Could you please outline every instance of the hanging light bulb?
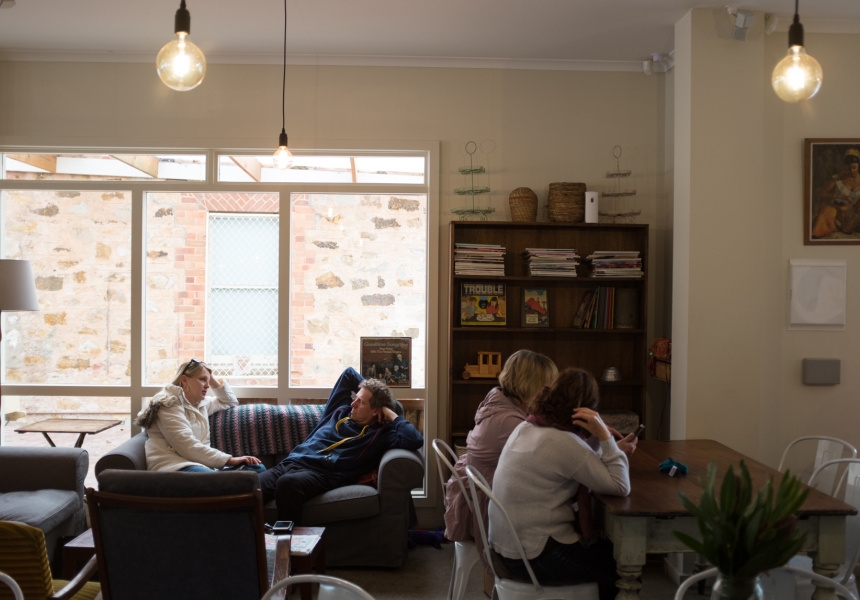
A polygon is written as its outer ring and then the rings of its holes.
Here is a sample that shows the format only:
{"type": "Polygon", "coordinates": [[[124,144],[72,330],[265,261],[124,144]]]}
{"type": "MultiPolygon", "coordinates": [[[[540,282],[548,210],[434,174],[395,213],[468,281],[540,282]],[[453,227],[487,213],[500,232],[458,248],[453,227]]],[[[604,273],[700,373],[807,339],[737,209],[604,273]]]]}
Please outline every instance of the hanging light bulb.
{"type": "Polygon", "coordinates": [[[283,64],[282,89],[282,130],[279,136],[279,146],[273,155],[277,169],[286,170],[292,163],[292,154],[288,148],[288,137],[285,128],[285,88],[286,66],[287,28],[287,0],[284,0],[284,27],[283,64]]]}
{"type": "Polygon", "coordinates": [[[279,136],[279,146],[273,155],[275,159],[276,167],[282,170],[287,169],[292,163],[292,154],[288,148],[288,137],[284,129],[282,127],[282,131],[279,136]]]}
{"type": "Polygon", "coordinates": [[[779,98],[787,102],[799,102],[813,97],[820,89],[823,77],[823,71],[817,60],[806,53],[803,43],[804,34],[798,13],[798,0],[797,0],[793,22],[789,29],[789,47],[787,55],[775,66],[772,76],[772,85],[779,98]]]}
{"type": "Polygon", "coordinates": [[[190,14],[186,7],[186,0],[181,0],[181,4],[175,15],[175,37],[159,51],[156,61],[158,75],[165,85],[177,91],[186,91],[197,87],[202,81],[206,72],[206,62],[205,57],[200,49],[188,39],[190,31],[190,14]]]}

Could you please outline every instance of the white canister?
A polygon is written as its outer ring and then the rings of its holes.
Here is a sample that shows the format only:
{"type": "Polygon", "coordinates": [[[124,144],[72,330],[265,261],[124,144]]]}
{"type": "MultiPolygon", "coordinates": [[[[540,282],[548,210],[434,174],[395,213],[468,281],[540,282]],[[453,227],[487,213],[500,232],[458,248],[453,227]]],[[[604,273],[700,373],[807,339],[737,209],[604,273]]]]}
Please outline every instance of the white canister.
{"type": "Polygon", "coordinates": [[[598,214],[599,192],[595,191],[585,191],[585,223],[598,223],[598,214]]]}

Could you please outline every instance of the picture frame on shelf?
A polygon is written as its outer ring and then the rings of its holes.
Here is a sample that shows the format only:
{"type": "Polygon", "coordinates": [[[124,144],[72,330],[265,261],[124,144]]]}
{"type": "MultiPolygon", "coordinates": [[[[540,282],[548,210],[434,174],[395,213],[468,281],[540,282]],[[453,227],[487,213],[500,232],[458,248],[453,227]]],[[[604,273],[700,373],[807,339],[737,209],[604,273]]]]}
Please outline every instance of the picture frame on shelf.
{"type": "Polygon", "coordinates": [[[381,380],[390,387],[411,388],[411,337],[360,337],[360,365],[362,375],[368,379],[373,378],[381,380]]]}
{"type": "Polygon", "coordinates": [[[860,138],[806,138],[805,142],[804,161],[804,245],[860,245],[860,138]]]}
{"type": "Polygon", "coordinates": [[[548,289],[544,287],[524,287],[522,291],[522,298],[521,302],[522,310],[522,316],[521,323],[522,327],[549,327],[549,316],[548,289]]]}
{"type": "Polygon", "coordinates": [[[504,283],[497,283],[490,281],[462,282],[461,287],[461,293],[460,326],[506,326],[506,288],[504,283]]]}

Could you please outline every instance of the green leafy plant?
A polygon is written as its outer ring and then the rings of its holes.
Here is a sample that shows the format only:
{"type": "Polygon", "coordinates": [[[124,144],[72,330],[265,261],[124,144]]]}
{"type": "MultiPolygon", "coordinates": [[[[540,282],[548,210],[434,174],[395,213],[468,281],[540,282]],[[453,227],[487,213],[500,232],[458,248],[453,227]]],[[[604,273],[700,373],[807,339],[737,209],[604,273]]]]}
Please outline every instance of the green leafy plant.
{"type": "Polygon", "coordinates": [[[709,464],[700,502],[697,506],[680,491],[679,496],[686,509],[696,518],[702,541],[679,531],[673,532],[676,537],[693,551],[699,553],[725,577],[753,578],[763,571],[782,566],[801,549],[805,536],[796,529],[796,513],[806,499],[808,492],[797,478],[786,472],[775,494],[771,478],[753,498],[751,477],[745,463],[741,460],[739,476],[729,466],[718,496],[716,492],[716,463],[709,464]]]}

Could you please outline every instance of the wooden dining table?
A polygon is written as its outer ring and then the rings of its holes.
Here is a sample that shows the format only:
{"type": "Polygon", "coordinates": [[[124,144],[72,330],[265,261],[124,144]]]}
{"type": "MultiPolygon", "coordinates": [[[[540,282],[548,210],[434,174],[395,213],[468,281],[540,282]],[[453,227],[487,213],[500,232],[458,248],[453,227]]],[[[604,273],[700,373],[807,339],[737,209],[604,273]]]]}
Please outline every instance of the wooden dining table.
{"type": "MultiPolygon", "coordinates": [[[[700,439],[668,441],[642,440],[630,458],[631,493],[627,498],[595,494],[595,507],[608,536],[614,544],[614,552],[618,567],[619,600],[634,600],[639,597],[642,570],[648,553],[690,552],[689,548],[674,536],[673,531],[681,531],[700,539],[695,519],[684,508],[678,495],[680,491],[696,504],[702,496],[702,481],[712,460],[717,463],[718,487],[729,466],[733,466],[737,474],[741,459],[745,462],[751,476],[754,490],[759,490],[771,477],[778,486],[781,473],[716,441],[700,439]],[[687,467],[687,475],[676,474],[671,477],[659,470],[659,465],[669,457],[687,467]]],[[[807,534],[804,549],[813,556],[813,567],[815,571],[828,577],[835,575],[839,566],[845,559],[845,517],[857,513],[853,506],[811,488],[807,498],[798,513],[800,530],[807,534]]],[[[831,588],[817,587],[812,597],[816,600],[836,599],[831,588]]]]}

